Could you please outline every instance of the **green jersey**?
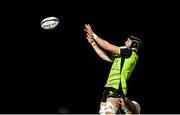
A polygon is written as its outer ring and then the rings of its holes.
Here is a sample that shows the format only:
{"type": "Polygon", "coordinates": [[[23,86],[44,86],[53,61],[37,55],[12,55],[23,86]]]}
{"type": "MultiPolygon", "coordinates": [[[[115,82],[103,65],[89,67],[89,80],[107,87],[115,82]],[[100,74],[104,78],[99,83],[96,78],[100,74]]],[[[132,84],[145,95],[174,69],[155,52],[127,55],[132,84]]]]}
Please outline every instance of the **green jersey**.
{"type": "Polygon", "coordinates": [[[127,91],[127,87],[126,82],[129,78],[135,66],[138,59],[138,56],[135,51],[132,50],[127,48],[128,47],[120,47],[119,50],[119,54],[114,58],[113,62],[108,78],[107,82],[105,86],[106,87],[111,87],[118,90],[121,88],[121,91],[122,89],[124,95],[126,95],[127,91]],[[128,55],[128,56],[126,55],[127,53],[128,55]]]}

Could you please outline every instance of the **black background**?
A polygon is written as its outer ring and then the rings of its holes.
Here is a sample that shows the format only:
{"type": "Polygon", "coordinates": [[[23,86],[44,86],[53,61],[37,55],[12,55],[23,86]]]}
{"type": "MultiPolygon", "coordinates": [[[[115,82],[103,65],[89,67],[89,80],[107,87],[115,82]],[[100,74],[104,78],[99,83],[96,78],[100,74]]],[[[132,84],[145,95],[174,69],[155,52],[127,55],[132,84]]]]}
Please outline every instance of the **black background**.
{"type": "Polygon", "coordinates": [[[179,103],[178,84],[178,74],[175,65],[178,65],[178,54],[175,50],[178,45],[176,40],[177,34],[175,28],[178,25],[176,15],[176,6],[171,10],[171,4],[166,3],[127,1],[107,1],[102,1],[98,3],[95,1],[87,1],[81,2],[73,1],[42,1],[38,3],[30,1],[25,1],[20,3],[15,2],[10,4],[6,4],[8,7],[2,9],[4,19],[2,22],[3,27],[1,33],[1,58],[2,62],[1,67],[1,88],[0,113],[61,113],[59,109],[67,108],[67,113],[98,113],[100,100],[102,95],[103,87],[106,81],[111,64],[100,59],[95,53],[85,38],[84,24],[89,23],[96,34],[113,44],[121,46],[124,42],[129,34],[136,34],[143,39],[143,46],[140,51],[139,56],[139,60],[134,72],[128,82],[128,92],[127,97],[140,103],[142,109],[142,113],[179,113],[178,106],[174,105],[179,103]],[[41,20],[50,16],[54,16],[60,18],[60,24],[58,28],[54,30],[43,30],[40,26],[41,20]]]}

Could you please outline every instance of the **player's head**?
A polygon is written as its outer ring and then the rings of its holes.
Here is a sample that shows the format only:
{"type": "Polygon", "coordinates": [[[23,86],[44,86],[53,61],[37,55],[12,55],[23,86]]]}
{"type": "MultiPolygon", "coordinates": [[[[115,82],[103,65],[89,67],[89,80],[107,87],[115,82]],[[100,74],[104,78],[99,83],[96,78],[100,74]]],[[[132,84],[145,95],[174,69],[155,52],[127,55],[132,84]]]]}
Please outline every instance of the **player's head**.
{"type": "Polygon", "coordinates": [[[125,43],[126,46],[133,49],[137,50],[141,47],[142,43],[140,39],[139,38],[132,35],[130,35],[125,43]]]}
{"type": "Polygon", "coordinates": [[[138,103],[135,101],[131,101],[136,107],[137,110],[140,114],[141,108],[139,104],[140,103],[138,103]]]}
{"type": "Polygon", "coordinates": [[[134,48],[139,49],[141,47],[142,43],[140,39],[141,38],[136,37],[132,35],[131,34],[128,38],[132,41],[131,46],[131,48],[134,48]]]}

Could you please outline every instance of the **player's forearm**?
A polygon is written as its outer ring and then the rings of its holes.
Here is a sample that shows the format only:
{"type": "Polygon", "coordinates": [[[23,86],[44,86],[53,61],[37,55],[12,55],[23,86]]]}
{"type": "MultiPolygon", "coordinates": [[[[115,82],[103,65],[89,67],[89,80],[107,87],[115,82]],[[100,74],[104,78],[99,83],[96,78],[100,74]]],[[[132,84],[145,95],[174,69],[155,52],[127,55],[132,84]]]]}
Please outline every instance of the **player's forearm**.
{"type": "Polygon", "coordinates": [[[98,36],[94,33],[92,34],[94,39],[98,44],[99,46],[108,51],[109,51],[109,47],[110,43],[105,40],[104,40],[98,36]]]}
{"type": "Polygon", "coordinates": [[[94,42],[90,44],[92,45],[92,46],[95,51],[99,57],[106,61],[111,62],[113,61],[106,55],[104,51],[99,48],[95,42],[94,42]]]}

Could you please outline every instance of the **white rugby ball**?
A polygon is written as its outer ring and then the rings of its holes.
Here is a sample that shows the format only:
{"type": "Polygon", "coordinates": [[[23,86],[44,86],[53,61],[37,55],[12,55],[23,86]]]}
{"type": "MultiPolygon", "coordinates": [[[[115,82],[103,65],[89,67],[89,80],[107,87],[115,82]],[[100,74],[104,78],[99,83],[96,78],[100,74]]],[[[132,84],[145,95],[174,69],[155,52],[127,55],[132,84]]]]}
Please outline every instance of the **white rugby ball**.
{"type": "Polygon", "coordinates": [[[59,19],[55,17],[48,17],[44,19],[41,21],[41,27],[44,29],[48,30],[56,28],[59,24],[59,19]]]}

